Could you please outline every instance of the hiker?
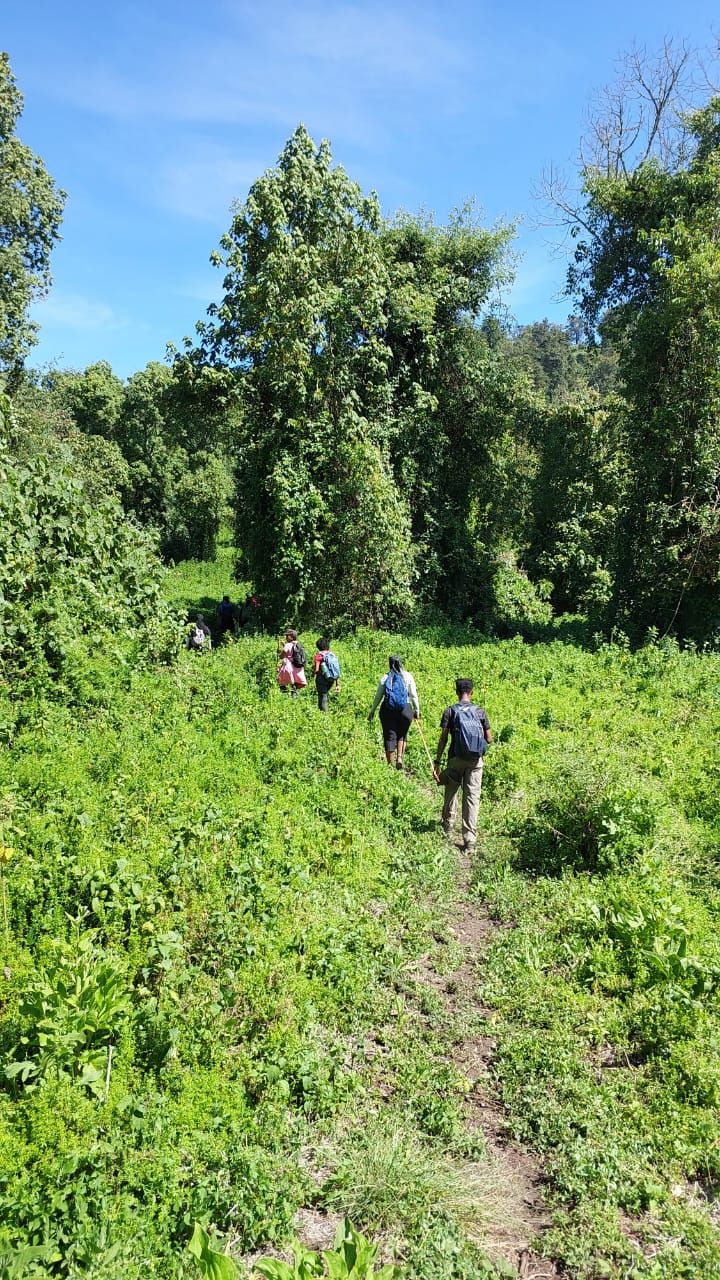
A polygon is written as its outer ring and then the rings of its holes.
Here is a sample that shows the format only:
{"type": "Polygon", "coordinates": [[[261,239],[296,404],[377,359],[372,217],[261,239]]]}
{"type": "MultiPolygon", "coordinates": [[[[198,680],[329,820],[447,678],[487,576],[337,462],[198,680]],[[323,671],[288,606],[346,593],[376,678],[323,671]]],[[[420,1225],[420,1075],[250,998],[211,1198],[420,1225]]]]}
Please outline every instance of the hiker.
{"type": "Polygon", "coordinates": [[[305,654],[304,647],[297,641],[297,632],[293,629],[287,629],[285,637],[285,643],[278,651],[279,662],[277,670],[278,682],[283,692],[290,691],[292,696],[296,696],[298,688],[305,688],[307,684],[307,678],[305,672],[305,654]]]}
{"type": "Polygon", "coordinates": [[[211,633],[209,628],[202,613],[198,613],[196,617],[195,623],[190,626],[186,643],[186,647],[190,650],[195,651],[210,651],[212,647],[211,633]]]}
{"type": "Polygon", "coordinates": [[[441,720],[441,731],[433,771],[436,782],[445,787],[442,815],[442,827],[446,837],[451,838],[457,812],[457,792],[462,786],[462,827],[463,847],[470,854],[476,849],[478,815],[485,752],[493,737],[486,711],[472,702],[473,684],[472,679],[460,678],[455,683],[457,702],[444,710],[441,720]],[[449,735],[452,739],[446,769],[441,770],[442,758],[449,735]]]}
{"type": "Polygon", "coordinates": [[[370,723],[378,706],[383,733],[384,747],[387,763],[392,765],[394,754],[397,769],[402,771],[407,737],[413,718],[420,720],[420,707],[414,678],[411,672],[404,670],[400,656],[390,655],[388,673],[380,679],[368,720],[370,723]]]}
{"type": "Polygon", "coordinates": [[[335,654],[331,651],[329,639],[320,636],[316,643],[316,652],[314,656],[314,664],[315,684],[318,701],[318,709],[322,712],[328,712],[328,697],[330,689],[335,685],[336,692],[340,692],[340,679],[341,671],[339,662],[335,654]]]}
{"type": "Polygon", "coordinates": [[[237,626],[239,631],[249,624],[254,614],[257,615],[257,610],[259,606],[258,598],[254,595],[247,595],[246,599],[238,611],[237,616],[237,626]]]}
{"type": "Polygon", "coordinates": [[[236,621],[236,610],[231,601],[229,595],[225,594],[217,610],[218,623],[221,640],[229,631],[233,634],[237,634],[236,621]]]}

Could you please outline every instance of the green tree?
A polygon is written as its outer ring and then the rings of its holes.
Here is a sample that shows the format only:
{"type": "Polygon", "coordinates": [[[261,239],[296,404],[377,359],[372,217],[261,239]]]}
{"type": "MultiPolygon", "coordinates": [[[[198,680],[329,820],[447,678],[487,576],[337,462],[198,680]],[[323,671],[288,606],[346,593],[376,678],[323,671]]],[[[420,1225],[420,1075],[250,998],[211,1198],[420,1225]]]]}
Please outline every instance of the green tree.
{"type": "Polygon", "coordinates": [[[687,119],[683,150],[668,165],[651,156],[633,170],[606,175],[593,168],[585,173],[586,208],[569,285],[579,293],[585,322],[607,334],[618,350],[620,371],[630,408],[627,425],[632,474],[620,530],[614,613],[624,626],[637,630],[651,625],[701,637],[720,625],[718,590],[720,578],[720,310],[720,97],[687,119]]]}
{"type": "Polygon", "coordinates": [[[629,465],[625,435],[627,408],[619,396],[602,402],[596,392],[588,391],[558,406],[537,405],[533,417],[532,432],[538,463],[533,482],[528,563],[535,576],[549,579],[553,584],[553,603],[560,612],[586,612],[598,626],[604,622],[612,593],[619,548],[617,544],[619,512],[623,509],[629,465]]]}
{"type": "Polygon", "coordinates": [[[217,369],[227,365],[242,379],[244,410],[238,445],[236,510],[238,534],[250,576],[274,619],[389,622],[403,618],[411,608],[414,565],[406,506],[390,470],[389,445],[393,429],[392,353],[385,339],[385,306],[390,283],[379,236],[380,214],[375,196],[366,197],[340,166],[333,167],[328,143],[315,144],[302,126],[287,143],[276,166],[255,182],[213,259],[225,269],[225,296],[201,330],[204,357],[217,369]]]}
{"type": "Polygon", "coordinates": [[[425,599],[438,603],[454,615],[464,616],[478,607],[488,575],[486,547],[501,545],[513,525],[520,501],[497,501],[508,456],[507,437],[511,429],[518,378],[506,359],[500,330],[491,317],[479,328],[479,321],[493,288],[510,278],[506,254],[512,227],[482,228],[470,205],[456,213],[446,227],[437,227],[429,218],[404,215],[381,232],[390,281],[387,310],[387,341],[394,355],[391,368],[397,427],[391,446],[396,480],[412,514],[412,537],[418,553],[419,587],[425,599]]]}
{"type": "Polygon", "coordinates": [[[35,340],[37,326],[28,319],[28,310],[32,301],[46,292],[50,284],[49,263],[52,248],[58,237],[65,195],[57,189],[42,160],[17,138],[15,130],[22,111],[23,101],[10,67],[8,55],[0,52],[0,373],[14,381],[25,356],[35,340]]]}
{"type": "Polygon", "coordinates": [[[510,353],[520,369],[527,374],[534,388],[542,393],[550,401],[555,403],[567,398],[580,384],[583,379],[580,347],[572,343],[567,331],[561,326],[545,319],[522,327],[517,332],[510,346],[510,353]]]}
{"type": "Polygon", "coordinates": [[[9,438],[15,427],[6,397],[0,397],[0,529],[0,671],[16,693],[29,686],[54,689],[82,700],[95,696],[103,663],[135,665],[160,652],[169,653],[176,642],[172,616],[162,597],[162,571],[151,537],[124,513],[117,499],[89,493],[71,450],[55,448],[50,455],[37,452],[20,458],[9,438]]]}

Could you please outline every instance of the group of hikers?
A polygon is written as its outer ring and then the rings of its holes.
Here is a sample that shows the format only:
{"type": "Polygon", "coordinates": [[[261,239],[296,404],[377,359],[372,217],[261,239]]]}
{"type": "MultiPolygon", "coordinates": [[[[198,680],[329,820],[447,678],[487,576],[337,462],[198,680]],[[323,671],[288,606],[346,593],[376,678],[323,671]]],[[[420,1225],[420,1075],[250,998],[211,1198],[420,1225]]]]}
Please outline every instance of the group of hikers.
{"type": "MultiPolygon", "coordinates": [[[[259,601],[255,595],[248,595],[242,605],[232,603],[229,595],[225,594],[216,611],[216,633],[219,642],[229,635],[237,638],[254,618],[259,607],[259,601]]],[[[203,612],[198,612],[194,621],[190,624],[186,644],[187,648],[194,651],[211,651],[213,644],[213,634],[203,612]]]]}
{"type": "MultiPolygon", "coordinates": [[[[473,702],[474,685],[470,678],[461,678],[455,682],[456,702],[446,707],[442,715],[437,751],[431,765],[435,782],[445,788],[441,827],[448,838],[452,835],[457,815],[458,793],[462,790],[462,844],[469,854],[476,848],[479,806],[485,753],[493,737],[486,711],[473,702]],[[449,739],[451,745],[444,769],[443,760],[449,739]]],[[[390,655],[387,673],[381,675],[367,719],[371,723],[378,708],[387,763],[402,771],[408,735],[413,721],[417,722],[425,750],[429,753],[420,724],[420,705],[414,675],[404,668],[400,655],[390,655]]],[[[308,686],[305,650],[294,629],[288,629],[278,648],[277,680],[281,689],[292,696],[308,686]]],[[[325,636],[317,639],[312,665],[319,710],[327,713],[329,694],[333,687],[340,691],[341,666],[325,636]]]]}
{"type": "MultiPolygon", "coordinates": [[[[446,837],[451,838],[457,816],[458,794],[462,791],[462,843],[467,852],[472,853],[476,847],[479,807],[485,753],[493,738],[486,711],[473,702],[474,682],[467,677],[455,681],[456,702],[446,707],[440,720],[440,735],[435,756],[431,758],[420,723],[420,704],[414,675],[405,669],[400,656],[390,655],[387,673],[381,675],[368,716],[371,723],[378,708],[386,759],[389,765],[402,771],[410,726],[415,722],[430,761],[435,782],[445,788],[441,824],[446,837]],[[449,754],[443,768],[443,760],[449,740],[449,754]]],[[[288,628],[277,649],[277,680],[281,690],[293,697],[308,686],[307,656],[295,629],[288,628]]],[[[317,638],[312,667],[318,710],[328,712],[331,689],[341,690],[341,667],[326,635],[317,638]]],[[[226,594],[216,611],[220,639],[230,633],[237,636],[252,617],[258,604],[256,596],[248,596],[243,606],[237,609],[226,594]]],[[[200,612],[188,635],[188,647],[201,651],[212,647],[211,630],[200,612]]]]}

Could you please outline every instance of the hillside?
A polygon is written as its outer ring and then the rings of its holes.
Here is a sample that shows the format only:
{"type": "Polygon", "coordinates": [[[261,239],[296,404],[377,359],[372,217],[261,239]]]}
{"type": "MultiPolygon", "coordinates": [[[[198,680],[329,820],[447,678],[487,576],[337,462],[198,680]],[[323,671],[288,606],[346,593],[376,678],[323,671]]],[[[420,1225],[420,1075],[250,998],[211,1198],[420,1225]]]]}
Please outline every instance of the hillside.
{"type": "MultiPolygon", "coordinates": [[[[400,637],[365,630],[337,642],[344,688],[323,718],[310,697],[286,700],[274,686],[274,640],[259,635],[151,672],[124,668],[83,716],[56,703],[18,724],[2,755],[3,988],[1,1034],[7,1079],[0,1101],[0,1243],[6,1275],[191,1277],[200,1273],[186,1246],[198,1219],[239,1259],[281,1246],[294,1230],[323,1239],[344,1211],[417,1277],[484,1277],[496,1264],[549,1276],[543,1253],[571,1276],[720,1277],[720,1247],[712,1206],[720,1156],[718,1034],[717,754],[720,659],[673,648],[582,650],[566,642],[489,641],[466,629],[435,629],[400,637]],[[472,674],[497,736],[486,767],[482,845],[470,869],[437,833],[439,797],[414,730],[407,777],[388,769],[366,715],[378,675],[395,649],[416,676],[430,749],[456,674],[472,674]]],[[[222,560],[175,569],[168,582],[177,602],[217,601],[228,581],[222,560]]]]}

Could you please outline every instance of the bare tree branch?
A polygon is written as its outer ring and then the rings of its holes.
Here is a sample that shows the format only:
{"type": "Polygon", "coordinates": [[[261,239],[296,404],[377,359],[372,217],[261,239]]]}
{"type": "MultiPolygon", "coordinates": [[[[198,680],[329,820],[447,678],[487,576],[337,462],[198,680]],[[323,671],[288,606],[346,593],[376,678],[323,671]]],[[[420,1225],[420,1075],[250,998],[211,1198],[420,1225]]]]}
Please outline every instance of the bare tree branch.
{"type": "MultiPolygon", "coordinates": [[[[633,171],[653,157],[668,169],[676,168],[686,159],[688,135],[686,124],[687,113],[708,95],[709,73],[696,51],[683,41],[666,38],[658,52],[652,55],[644,46],[635,46],[620,59],[615,81],[599,90],[587,111],[585,131],[579,146],[579,168],[583,178],[593,174],[630,180],[633,171]]],[[[543,223],[588,231],[580,182],[567,178],[552,164],[542,173],[533,196],[553,212],[543,223]]],[[[711,56],[712,65],[717,66],[720,53],[720,41],[711,56]]]]}

